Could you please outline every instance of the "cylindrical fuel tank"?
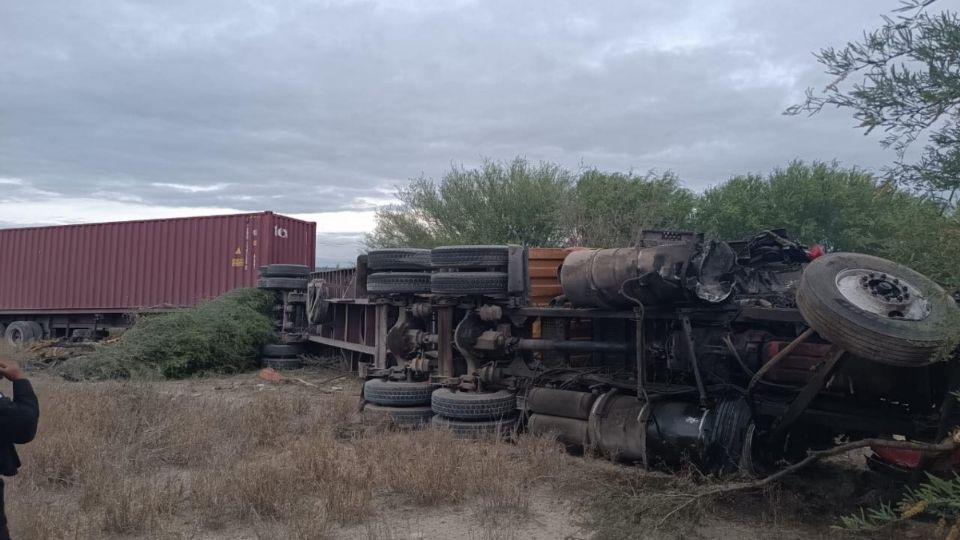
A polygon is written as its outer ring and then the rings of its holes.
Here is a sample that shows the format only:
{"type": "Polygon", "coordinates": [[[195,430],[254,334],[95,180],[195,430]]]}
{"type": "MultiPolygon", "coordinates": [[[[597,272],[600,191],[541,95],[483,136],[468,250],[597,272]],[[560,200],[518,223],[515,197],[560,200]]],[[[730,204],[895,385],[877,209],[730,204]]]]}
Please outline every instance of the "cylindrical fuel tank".
{"type": "Polygon", "coordinates": [[[546,388],[533,388],[529,391],[526,402],[528,409],[535,413],[540,413],[555,416],[584,420],[588,419],[592,405],[597,396],[588,392],[584,392],[546,388]]]}
{"type": "Polygon", "coordinates": [[[633,396],[619,395],[612,392],[603,395],[594,403],[589,422],[589,437],[592,445],[603,453],[624,461],[639,461],[647,463],[646,438],[646,423],[640,414],[645,404],[633,396]]]}
{"type": "Polygon", "coordinates": [[[575,307],[593,307],[611,309],[635,306],[635,302],[621,294],[621,287],[629,280],[642,277],[629,285],[628,293],[647,305],[658,305],[684,297],[683,278],[695,248],[695,244],[680,243],[642,248],[638,247],[573,251],[567,255],[560,271],[560,279],[564,294],[575,307]]]}
{"type": "Polygon", "coordinates": [[[746,441],[748,426],[752,420],[749,408],[743,399],[722,400],[712,409],[702,410],[696,403],[678,400],[668,400],[646,403],[632,396],[611,392],[598,398],[592,408],[588,435],[591,446],[602,452],[626,461],[640,461],[650,465],[658,462],[676,465],[687,459],[708,469],[720,469],[737,466],[746,441]]]}
{"type": "Polygon", "coordinates": [[[583,420],[540,414],[532,414],[528,421],[528,431],[535,435],[555,435],[558,441],[568,446],[580,449],[589,446],[588,425],[587,421],[583,420]]]}

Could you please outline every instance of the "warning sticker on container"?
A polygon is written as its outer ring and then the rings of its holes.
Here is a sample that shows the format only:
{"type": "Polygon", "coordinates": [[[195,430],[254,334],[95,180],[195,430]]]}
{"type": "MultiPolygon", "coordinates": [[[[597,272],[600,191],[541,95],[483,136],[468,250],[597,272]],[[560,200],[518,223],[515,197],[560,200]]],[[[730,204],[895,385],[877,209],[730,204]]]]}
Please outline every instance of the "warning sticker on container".
{"type": "Polygon", "coordinates": [[[244,266],[244,260],[241,256],[241,258],[233,258],[231,262],[232,267],[237,268],[243,268],[244,266]]]}

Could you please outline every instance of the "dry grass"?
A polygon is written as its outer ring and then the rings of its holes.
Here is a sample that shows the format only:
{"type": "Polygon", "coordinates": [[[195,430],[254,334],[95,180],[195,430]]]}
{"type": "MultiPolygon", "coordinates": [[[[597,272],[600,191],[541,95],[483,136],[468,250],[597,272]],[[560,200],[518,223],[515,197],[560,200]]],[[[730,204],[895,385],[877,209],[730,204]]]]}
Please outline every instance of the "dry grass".
{"type": "MultiPolygon", "coordinates": [[[[741,497],[743,502],[718,501],[692,506],[671,522],[660,524],[662,516],[703,483],[716,481],[691,472],[678,476],[650,473],[601,459],[572,457],[550,438],[521,437],[514,444],[497,441],[459,441],[448,431],[397,432],[359,423],[357,382],[339,381],[343,391],[292,385],[259,384],[252,375],[181,382],[68,383],[40,377],[33,380],[41,399],[41,426],[36,441],[19,449],[24,465],[19,475],[7,482],[8,513],[15,537],[39,540],[113,538],[246,538],[310,540],[344,536],[387,540],[422,535],[418,518],[444,508],[471,524],[456,535],[477,539],[510,539],[530,536],[517,526],[544,527],[544,497],[584,501],[582,521],[595,538],[698,536],[716,520],[796,538],[823,537],[832,525],[824,498],[795,486],[741,497]],[[796,528],[814,520],[817,524],[798,534],[796,528]]],[[[714,537],[737,536],[743,530],[720,528],[714,537]]]]}
{"type": "Polygon", "coordinates": [[[107,535],[189,537],[186,531],[228,531],[243,523],[260,538],[325,539],[337,528],[366,523],[386,500],[424,506],[469,503],[479,522],[527,516],[530,488],[558,479],[569,457],[553,441],[531,438],[515,444],[492,441],[473,443],[457,440],[447,431],[392,432],[359,425],[354,393],[321,394],[300,386],[258,386],[251,381],[237,390],[194,390],[190,383],[125,382],[69,383],[40,378],[34,382],[41,400],[42,420],[36,441],[20,449],[24,467],[8,488],[12,530],[21,538],[101,538],[107,535]]]}

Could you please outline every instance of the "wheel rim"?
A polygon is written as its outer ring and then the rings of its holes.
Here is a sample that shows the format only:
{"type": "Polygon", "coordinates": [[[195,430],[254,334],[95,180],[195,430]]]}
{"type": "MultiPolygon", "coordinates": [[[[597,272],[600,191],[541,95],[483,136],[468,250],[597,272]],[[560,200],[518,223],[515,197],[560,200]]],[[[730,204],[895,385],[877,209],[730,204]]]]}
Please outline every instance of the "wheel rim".
{"type": "Polygon", "coordinates": [[[847,269],[837,274],[836,285],[841,296],[857,308],[880,318],[917,321],[927,318],[932,310],[930,304],[920,289],[914,284],[899,276],[865,269],[847,269]]]}

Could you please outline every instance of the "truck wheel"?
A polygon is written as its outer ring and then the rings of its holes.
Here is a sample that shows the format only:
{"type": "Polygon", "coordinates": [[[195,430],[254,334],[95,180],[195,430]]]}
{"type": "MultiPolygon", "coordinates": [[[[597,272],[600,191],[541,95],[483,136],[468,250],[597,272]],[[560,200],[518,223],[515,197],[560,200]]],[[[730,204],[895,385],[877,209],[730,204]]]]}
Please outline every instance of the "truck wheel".
{"type": "Polygon", "coordinates": [[[424,249],[394,248],[396,249],[380,249],[370,251],[367,255],[367,266],[372,270],[380,271],[431,270],[431,255],[430,250],[424,249]]]}
{"type": "Polygon", "coordinates": [[[381,379],[370,379],[363,385],[363,398],[368,402],[384,406],[422,406],[431,404],[431,394],[435,387],[429,383],[425,382],[385,381],[381,379]]]}
{"type": "Polygon", "coordinates": [[[28,325],[29,325],[33,328],[33,332],[35,339],[42,339],[45,333],[43,328],[40,324],[35,321],[26,321],[28,325]]]}
{"type": "Polygon", "coordinates": [[[501,438],[509,437],[516,428],[517,418],[513,417],[492,420],[470,421],[452,419],[441,416],[434,416],[431,420],[431,426],[438,429],[447,429],[451,431],[459,438],[466,439],[501,438]]]}
{"type": "Polygon", "coordinates": [[[272,264],[260,268],[260,277],[280,277],[305,278],[310,274],[310,268],[304,265],[284,264],[272,264]]]}
{"type": "Polygon", "coordinates": [[[928,278],[905,266],[875,256],[847,253],[833,253],[817,258],[804,269],[797,293],[797,305],[809,325],[821,336],[855,355],[884,364],[908,367],[925,365],[939,358],[946,348],[955,345],[959,333],[960,309],[941,287],[928,278]]]}
{"type": "Polygon", "coordinates": [[[293,344],[266,344],[261,347],[261,354],[266,357],[283,358],[289,358],[296,357],[304,353],[306,349],[303,343],[295,343],[293,344]]]}
{"type": "Polygon", "coordinates": [[[265,368],[270,368],[277,371],[298,369],[302,367],[301,361],[296,358],[283,358],[263,357],[261,360],[261,366],[265,368]]]}
{"type": "Polygon", "coordinates": [[[32,341],[36,339],[33,327],[25,321],[16,321],[7,326],[4,332],[4,336],[7,342],[13,346],[19,346],[32,341]]]}
{"type": "Polygon", "coordinates": [[[507,266],[509,257],[509,251],[507,246],[499,245],[473,245],[469,246],[446,246],[435,248],[431,251],[431,265],[435,268],[456,268],[454,269],[500,267],[507,266]]]}
{"type": "Polygon", "coordinates": [[[506,272],[438,272],[431,275],[430,290],[435,294],[449,296],[459,296],[479,294],[501,295],[507,293],[507,286],[508,278],[506,272]]]}
{"type": "Polygon", "coordinates": [[[430,274],[417,272],[378,272],[367,276],[367,289],[368,293],[379,294],[422,294],[429,293],[431,288],[430,283],[430,274]]]}
{"type": "Polygon", "coordinates": [[[428,424],[433,414],[432,409],[428,406],[394,407],[377,405],[372,403],[367,403],[364,407],[362,414],[364,420],[377,421],[381,421],[386,418],[396,427],[405,428],[417,428],[428,424]]]}
{"type": "Polygon", "coordinates": [[[504,418],[511,415],[516,411],[517,401],[515,395],[503,390],[491,393],[465,392],[455,392],[445,388],[441,388],[434,391],[431,398],[431,405],[435,413],[450,419],[473,420],[483,420],[504,418]]]}
{"type": "Polygon", "coordinates": [[[275,290],[306,290],[307,286],[308,280],[304,278],[284,277],[262,277],[257,282],[257,288],[275,290]]]}

